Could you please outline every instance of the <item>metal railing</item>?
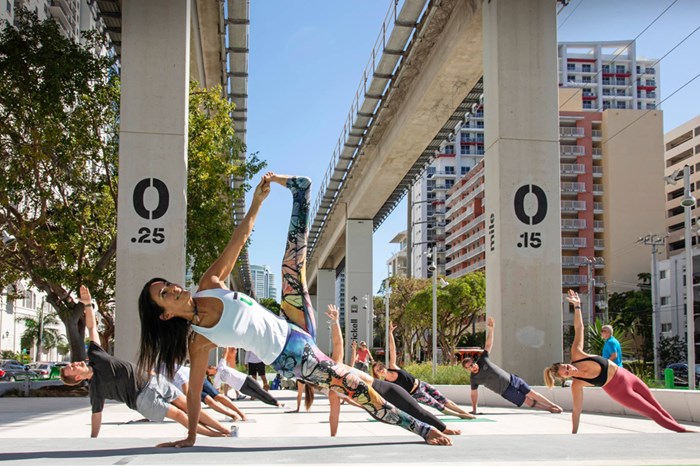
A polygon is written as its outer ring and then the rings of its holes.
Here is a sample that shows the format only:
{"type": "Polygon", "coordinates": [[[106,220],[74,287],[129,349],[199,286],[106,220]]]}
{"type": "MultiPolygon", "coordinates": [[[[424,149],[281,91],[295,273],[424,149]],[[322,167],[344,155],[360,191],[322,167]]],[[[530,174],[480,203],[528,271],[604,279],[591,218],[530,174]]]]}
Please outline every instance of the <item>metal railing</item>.
{"type": "Polygon", "coordinates": [[[573,137],[578,138],[583,137],[585,133],[584,128],[576,127],[560,127],[559,129],[560,137],[573,137]]]}
{"type": "Polygon", "coordinates": [[[585,174],[585,165],[581,164],[560,164],[560,174],[585,174]]]}
{"type": "Polygon", "coordinates": [[[561,238],[562,242],[562,248],[581,248],[586,247],[587,242],[585,237],[576,237],[572,238],[561,238]]]}
{"type": "Polygon", "coordinates": [[[577,230],[586,228],[586,219],[561,219],[561,228],[568,230],[577,230]]]}

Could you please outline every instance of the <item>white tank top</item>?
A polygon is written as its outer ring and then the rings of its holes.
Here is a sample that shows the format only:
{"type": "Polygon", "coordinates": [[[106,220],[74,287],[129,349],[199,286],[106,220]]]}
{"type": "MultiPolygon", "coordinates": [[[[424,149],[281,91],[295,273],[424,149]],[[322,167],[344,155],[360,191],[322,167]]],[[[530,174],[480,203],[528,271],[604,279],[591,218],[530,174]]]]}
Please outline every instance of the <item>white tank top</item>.
{"type": "Polygon", "coordinates": [[[225,359],[221,358],[219,361],[217,368],[217,372],[214,379],[214,385],[217,389],[224,383],[239,391],[245,382],[247,375],[242,373],[237,370],[227,366],[225,359]]]}
{"type": "Polygon", "coordinates": [[[263,307],[246,295],[225,289],[211,289],[197,292],[194,298],[209,297],[217,298],[223,302],[223,310],[219,321],[213,327],[209,328],[192,325],[192,330],[202,335],[218,346],[223,347],[235,347],[254,352],[266,364],[272,363],[281,353],[284,348],[289,328],[288,322],[284,319],[277,316],[263,307]]]}

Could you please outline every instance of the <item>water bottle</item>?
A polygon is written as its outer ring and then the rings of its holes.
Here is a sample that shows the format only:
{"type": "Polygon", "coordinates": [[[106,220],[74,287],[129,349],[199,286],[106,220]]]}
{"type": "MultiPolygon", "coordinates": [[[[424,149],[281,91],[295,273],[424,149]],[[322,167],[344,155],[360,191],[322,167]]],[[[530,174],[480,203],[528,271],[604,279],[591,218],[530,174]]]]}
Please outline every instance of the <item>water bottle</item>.
{"type": "Polygon", "coordinates": [[[231,437],[238,437],[239,427],[240,426],[235,425],[233,426],[232,426],[230,431],[231,433],[231,437]]]}

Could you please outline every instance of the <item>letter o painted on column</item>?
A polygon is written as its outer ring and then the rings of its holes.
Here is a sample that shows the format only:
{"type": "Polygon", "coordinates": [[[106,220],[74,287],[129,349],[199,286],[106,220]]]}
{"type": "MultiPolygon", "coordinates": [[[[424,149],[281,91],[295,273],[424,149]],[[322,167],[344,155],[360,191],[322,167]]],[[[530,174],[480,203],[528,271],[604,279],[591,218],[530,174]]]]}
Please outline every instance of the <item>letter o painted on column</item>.
{"type": "Polygon", "coordinates": [[[167,211],[169,207],[169,192],[167,186],[162,180],[155,178],[145,178],[138,182],[135,187],[133,193],[133,205],[136,212],[139,216],[145,219],[154,220],[163,216],[167,211]],[[144,200],[146,190],[152,186],[157,190],[158,196],[158,203],[155,209],[150,211],[145,207],[144,200]]]}
{"type": "Polygon", "coordinates": [[[514,198],[514,208],[517,218],[522,222],[528,225],[536,225],[542,222],[545,218],[548,210],[547,198],[543,189],[537,185],[522,185],[516,192],[514,198]],[[525,211],[525,207],[524,203],[526,195],[531,193],[536,196],[537,204],[537,210],[533,216],[528,215],[525,211]]]}

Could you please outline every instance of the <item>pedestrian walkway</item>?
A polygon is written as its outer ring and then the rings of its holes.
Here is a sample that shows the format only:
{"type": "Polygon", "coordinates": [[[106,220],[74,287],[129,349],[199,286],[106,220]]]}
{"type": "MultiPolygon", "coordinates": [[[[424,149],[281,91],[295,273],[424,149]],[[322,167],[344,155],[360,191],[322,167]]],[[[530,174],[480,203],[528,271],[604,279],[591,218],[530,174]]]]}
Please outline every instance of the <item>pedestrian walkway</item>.
{"type": "MultiPolygon", "coordinates": [[[[462,430],[462,435],[453,437],[453,447],[427,446],[416,436],[401,429],[374,421],[362,410],[343,404],[337,438],[329,437],[328,402],[324,396],[317,396],[311,412],[286,413],[296,406],[296,391],[275,391],[274,394],[287,405],[284,409],[269,406],[257,401],[245,400],[236,403],[249,416],[250,422],[238,422],[239,436],[235,438],[199,438],[194,448],[180,450],[153,448],[157,443],[182,438],[186,432],[182,426],[170,421],[160,423],[142,422],[140,415],[121,404],[107,404],[103,416],[103,425],[98,439],[90,439],[90,406],[87,398],[0,398],[0,463],[61,465],[100,464],[142,465],[147,464],[294,464],[332,465],[343,464],[423,464],[563,464],[661,464],[700,464],[700,434],[676,434],[665,430],[647,419],[583,414],[579,435],[570,435],[571,415],[566,413],[557,415],[534,410],[481,407],[482,414],[474,422],[447,416],[442,417],[450,427],[462,430]]],[[[223,416],[213,413],[217,419],[224,421],[223,416]]]]}

